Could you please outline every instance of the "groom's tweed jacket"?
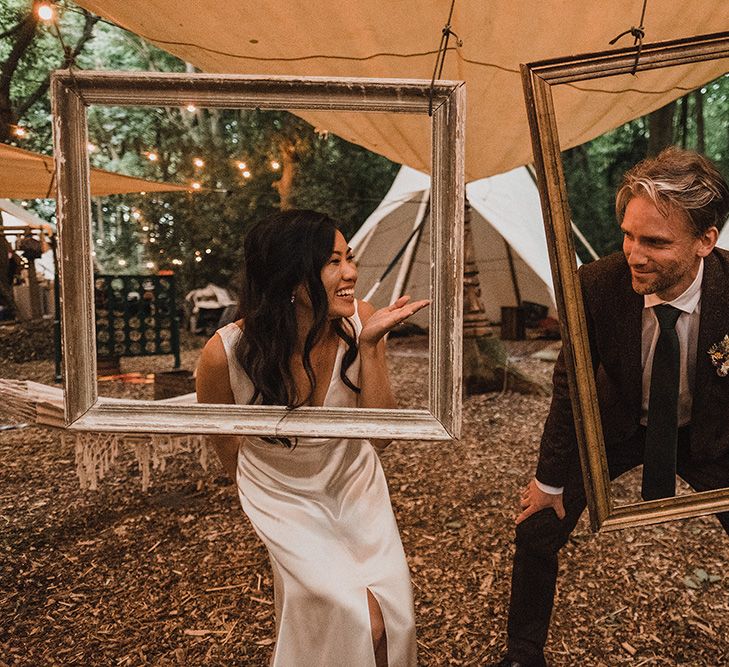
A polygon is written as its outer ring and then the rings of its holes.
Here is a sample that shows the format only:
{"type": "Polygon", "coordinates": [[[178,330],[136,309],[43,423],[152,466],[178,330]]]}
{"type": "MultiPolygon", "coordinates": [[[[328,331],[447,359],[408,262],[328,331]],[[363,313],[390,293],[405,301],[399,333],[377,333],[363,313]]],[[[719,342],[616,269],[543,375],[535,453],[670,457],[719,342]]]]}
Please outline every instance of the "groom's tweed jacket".
{"type": "MultiPolygon", "coordinates": [[[[641,338],[643,297],[632,290],[629,269],[623,253],[617,253],[580,268],[579,272],[584,300],[593,365],[595,369],[597,390],[608,457],[612,448],[631,437],[638,430],[642,397],[641,338]]],[[[729,251],[716,249],[705,259],[700,306],[701,310],[692,408],[690,449],[692,460],[711,461],[729,453],[729,377],[718,376],[708,354],[709,347],[729,333],[729,251]]],[[[554,394],[542,437],[537,476],[541,483],[563,487],[568,464],[577,456],[576,439],[564,361],[560,353],[553,376],[554,394]]]]}

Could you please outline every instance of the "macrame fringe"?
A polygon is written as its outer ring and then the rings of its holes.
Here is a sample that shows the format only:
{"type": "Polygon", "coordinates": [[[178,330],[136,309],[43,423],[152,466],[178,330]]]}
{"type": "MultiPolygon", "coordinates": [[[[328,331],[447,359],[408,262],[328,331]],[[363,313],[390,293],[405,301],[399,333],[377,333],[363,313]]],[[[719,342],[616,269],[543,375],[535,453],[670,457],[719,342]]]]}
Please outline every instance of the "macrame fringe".
{"type": "Polygon", "coordinates": [[[207,471],[208,459],[208,446],[204,435],[148,435],[77,432],[67,432],[62,435],[63,443],[75,446],[77,472],[82,489],[94,490],[98,489],[98,481],[103,479],[112,466],[119,453],[120,446],[131,447],[134,452],[140,474],[142,489],[145,493],[150,488],[152,471],[164,472],[168,459],[183,453],[191,454],[196,457],[203,470],[207,471]]]}
{"type": "MultiPolygon", "coordinates": [[[[207,471],[208,459],[208,447],[205,436],[156,434],[150,435],[70,431],[64,430],[60,437],[63,445],[74,448],[77,473],[81,488],[85,490],[97,490],[99,481],[103,479],[115,462],[121,447],[131,446],[134,451],[140,473],[143,492],[149,489],[152,471],[164,471],[168,459],[183,453],[195,455],[203,470],[207,471]]],[[[63,393],[62,389],[28,381],[19,381],[0,378],[0,412],[14,421],[34,423],[42,426],[63,428],[63,393]]]]}

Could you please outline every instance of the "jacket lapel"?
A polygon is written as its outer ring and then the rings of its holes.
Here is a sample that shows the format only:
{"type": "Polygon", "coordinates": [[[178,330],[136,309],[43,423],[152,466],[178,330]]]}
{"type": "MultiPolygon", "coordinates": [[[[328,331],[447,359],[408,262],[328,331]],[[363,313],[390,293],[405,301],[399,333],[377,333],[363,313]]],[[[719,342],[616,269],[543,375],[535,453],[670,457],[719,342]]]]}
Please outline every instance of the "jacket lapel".
{"type": "Polygon", "coordinates": [[[707,352],[711,345],[721,340],[729,331],[729,277],[725,275],[717,258],[713,253],[705,258],[704,275],[702,282],[701,309],[697,348],[696,370],[692,410],[692,424],[698,426],[713,421],[709,419],[709,413],[715,411],[717,406],[712,407],[711,390],[716,384],[716,373],[707,352]]]}
{"type": "Polygon", "coordinates": [[[624,296],[620,304],[620,312],[615,313],[615,318],[617,333],[616,340],[621,347],[622,362],[623,386],[627,393],[625,403],[630,406],[635,406],[636,414],[639,415],[642,402],[642,366],[641,351],[642,329],[642,315],[644,303],[644,297],[633,290],[631,282],[630,272],[626,262],[623,282],[620,286],[621,291],[624,296]]]}

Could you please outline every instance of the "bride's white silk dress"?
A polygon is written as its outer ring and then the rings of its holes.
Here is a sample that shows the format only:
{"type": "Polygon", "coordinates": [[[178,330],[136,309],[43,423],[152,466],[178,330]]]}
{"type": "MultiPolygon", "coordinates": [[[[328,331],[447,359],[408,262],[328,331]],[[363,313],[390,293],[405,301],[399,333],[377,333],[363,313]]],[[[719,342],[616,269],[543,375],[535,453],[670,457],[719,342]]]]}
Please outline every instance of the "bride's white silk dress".
{"type": "MultiPolygon", "coordinates": [[[[298,438],[293,449],[248,437],[238,453],[237,484],[242,508],[266,546],[273,570],[276,620],[276,642],[270,665],[277,667],[369,667],[375,665],[366,591],[370,590],[379,603],[385,623],[389,667],[410,667],[417,664],[413,604],[409,572],[379,458],[367,439],[298,438]]],[[[232,390],[237,404],[250,404],[254,386],[236,360],[235,348],[241,333],[239,326],[230,324],[218,331],[225,347],[232,390]]],[[[345,343],[341,340],[324,405],[328,407],[356,407],[356,395],[341,381],[340,372],[345,343]]],[[[357,385],[359,362],[357,358],[346,374],[357,385]]],[[[358,337],[362,327],[356,308],[353,320],[358,337]]]]}

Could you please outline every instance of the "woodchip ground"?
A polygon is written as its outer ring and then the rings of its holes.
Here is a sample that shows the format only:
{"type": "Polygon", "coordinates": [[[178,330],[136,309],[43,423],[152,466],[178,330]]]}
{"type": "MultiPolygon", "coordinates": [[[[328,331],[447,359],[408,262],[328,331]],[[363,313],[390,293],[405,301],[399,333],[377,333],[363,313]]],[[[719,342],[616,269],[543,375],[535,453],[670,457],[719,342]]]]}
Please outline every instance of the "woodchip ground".
{"type": "MultiPolygon", "coordinates": [[[[142,493],[137,465],[130,451],[123,451],[97,491],[81,491],[75,471],[74,452],[61,446],[60,431],[34,427],[0,433],[0,665],[116,665],[268,665],[274,634],[272,578],[265,551],[242,512],[231,486],[214,463],[206,473],[191,456],[180,453],[154,474],[149,492],[142,493]]],[[[501,656],[504,644],[516,501],[534,466],[541,428],[550,398],[505,393],[469,397],[465,400],[463,439],[453,444],[397,442],[381,455],[414,584],[420,665],[482,665],[501,656]]],[[[594,536],[583,518],[562,556],[559,589],[548,647],[548,658],[553,666],[675,665],[716,667],[729,664],[729,540],[712,517],[594,536]]],[[[427,358],[420,343],[401,340],[391,344],[393,382],[403,405],[423,405],[427,358]]],[[[44,360],[21,362],[0,360],[0,376],[51,383],[52,363],[44,360]]],[[[552,364],[527,357],[530,345],[513,345],[513,364],[547,384],[552,364]]],[[[153,371],[170,368],[169,358],[125,359],[125,370],[153,371]]],[[[148,397],[150,385],[129,385],[110,382],[108,391],[117,395],[148,397]]],[[[634,493],[638,478],[629,475],[615,490],[622,498],[634,493]]],[[[183,367],[195,366],[196,348],[183,353],[183,367]]]]}

